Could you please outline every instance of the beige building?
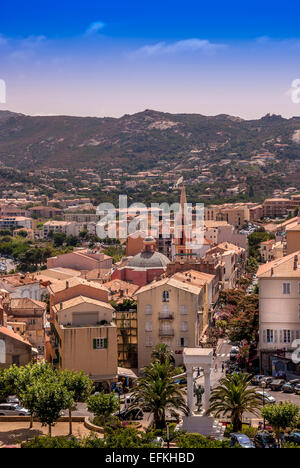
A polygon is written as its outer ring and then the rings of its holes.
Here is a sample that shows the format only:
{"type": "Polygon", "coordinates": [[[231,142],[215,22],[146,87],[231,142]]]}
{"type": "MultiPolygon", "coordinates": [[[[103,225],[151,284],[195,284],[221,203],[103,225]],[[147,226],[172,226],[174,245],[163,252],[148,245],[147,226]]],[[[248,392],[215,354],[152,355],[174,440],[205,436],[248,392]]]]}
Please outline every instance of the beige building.
{"type": "Polygon", "coordinates": [[[96,269],[112,269],[112,258],[106,255],[102,252],[100,252],[88,249],[80,249],[64,254],[59,255],[55,257],[50,257],[47,261],[47,265],[48,269],[55,268],[65,268],[83,271],[88,271],[96,269]]]}
{"type": "Polygon", "coordinates": [[[58,303],[53,306],[53,319],[52,323],[55,329],[56,343],[57,344],[55,364],[60,368],[81,371],[90,376],[93,381],[110,383],[117,380],[118,371],[117,354],[117,327],[112,321],[113,308],[110,304],[90,298],[82,296],[78,296],[71,299],[58,303]]]}
{"type": "Polygon", "coordinates": [[[204,217],[205,221],[225,221],[235,227],[240,228],[250,220],[250,216],[249,207],[247,204],[237,203],[234,204],[213,205],[205,208],[204,213],[204,217]]]}
{"type": "MultiPolygon", "coordinates": [[[[198,282],[189,277],[189,272],[176,274],[180,280],[175,277],[166,278],[159,281],[155,281],[137,291],[138,331],[138,366],[140,370],[151,362],[151,355],[153,348],[160,343],[164,343],[168,345],[174,354],[177,365],[183,364],[182,354],[184,347],[195,347],[199,346],[200,337],[203,329],[208,323],[209,311],[209,281],[198,282]],[[181,274],[186,281],[182,280],[181,274]]],[[[208,278],[213,275],[207,275],[208,278]]]]}
{"type": "Polygon", "coordinates": [[[52,331],[50,352],[47,353],[53,364],[63,369],[83,370],[87,374],[96,382],[109,384],[117,379],[118,372],[117,335],[117,326],[112,322],[114,309],[108,302],[108,289],[101,284],[76,277],[49,285],[51,326],[52,331]]]}
{"type": "Polygon", "coordinates": [[[24,339],[20,334],[16,333],[11,329],[4,326],[0,326],[0,368],[8,368],[14,364],[18,366],[22,366],[26,365],[30,363],[34,356],[31,343],[24,339]]]}
{"type": "Polygon", "coordinates": [[[259,282],[259,349],[261,360],[261,367],[264,372],[271,372],[274,376],[279,371],[296,374],[298,372],[300,375],[300,366],[291,361],[293,351],[295,351],[293,344],[294,340],[300,339],[300,250],[280,259],[261,265],[258,271],[257,275],[259,282]]]}
{"type": "Polygon", "coordinates": [[[286,234],[287,252],[288,256],[291,253],[295,252],[300,250],[300,217],[298,217],[293,223],[289,224],[286,228],[286,234]]]}
{"type": "Polygon", "coordinates": [[[46,318],[47,304],[43,302],[28,298],[14,298],[10,299],[8,298],[3,301],[3,306],[7,314],[8,321],[14,330],[18,331],[22,330],[26,339],[37,349],[40,355],[44,355],[45,349],[45,334],[46,318]],[[23,326],[18,322],[23,322],[25,325],[25,330],[23,331],[23,326]]]}
{"type": "Polygon", "coordinates": [[[284,255],[284,243],[282,242],[277,242],[273,239],[261,242],[259,251],[260,253],[261,258],[263,262],[269,262],[283,257],[284,255]]]}

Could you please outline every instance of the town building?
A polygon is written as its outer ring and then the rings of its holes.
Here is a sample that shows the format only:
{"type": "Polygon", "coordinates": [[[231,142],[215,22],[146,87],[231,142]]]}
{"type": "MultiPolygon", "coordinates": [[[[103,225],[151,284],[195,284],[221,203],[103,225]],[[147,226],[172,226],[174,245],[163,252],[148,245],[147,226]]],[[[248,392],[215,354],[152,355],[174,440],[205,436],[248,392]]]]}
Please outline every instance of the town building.
{"type": "Polygon", "coordinates": [[[22,366],[26,365],[31,362],[35,355],[32,345],[19,334],[14,332],[13,330],[7,327],[0,326],[0,369],[8,368],[12,365],[22,366]]]}
{"type": "Polygon", "coordinates": [[[199,347],[200,337],[205,325],[207,325],[209,314],[209,287],[208,282],[189,281],[190,277],[186,276],[184,281],[175,277],[165,278],[151,283],[141,288],[136,292],[137,300],[138,324],[138,368],[140,369],[147,365],[151,362],[151,355],[153,348],[160,343],[164,343],[169,346],[175,357],[176,365],[182,365],[182,352],[185,347],[199,347]]]}
{"type": "Polygon", "coordinates": [[[292,361],[292,355],[295,350],[294,341],[300,338],[300,251],[291,254],[280,259],[261,265],[257,273],[257,277],[259,282],[259,348],[261,367],[262,371],[275,375],[280,371],[287,373],[300,375],[300,364],[292,361]]]}
{"type": "Polygon", "coordinates": [[[89,249],[79,249],[73,251],[66,254],[62,254],[55,257],[48,258],[47,263],[47,268],[51,269],[54,268],[66,268],[83,271],[83,270],[88,271],[98,269],[98,270],[105,269],[112,269],[112,258],[104,254],[103,252],[89,249]]]}
{"type": "Polygon", "coordinates": [[[28,298],[12,298],[8,297],[3,300],[3,306],[7,315],[8,324],[16,331],[23,332],[24,336],[38,351],[39,355],[44,355],[45,349],[45,335],[47,303],[28,298]],[[22,324],[26,325],[24,330],[24,328],[22,324]]]}
{"type": "Polygon", "coordinates": [[[156,251],[156,242],[154,238],[149,236],[144,238],[143,243],[143,250],[138,254],[126,260],[115,270],[113,272],[111,276],[112,279],[120,279],[127,282],[135,284],[139,286],[143,286],[158,278],[165,273],[167,265],[171,262],[166,256],[156,251]]]}

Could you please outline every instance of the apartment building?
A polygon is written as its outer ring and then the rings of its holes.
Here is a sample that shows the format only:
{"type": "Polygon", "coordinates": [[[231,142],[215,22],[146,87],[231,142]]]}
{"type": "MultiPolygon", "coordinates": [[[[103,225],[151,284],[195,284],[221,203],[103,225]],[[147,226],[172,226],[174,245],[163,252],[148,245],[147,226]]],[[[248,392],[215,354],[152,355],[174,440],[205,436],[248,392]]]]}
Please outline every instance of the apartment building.
{"type": "Polygon", "coordinates": [[[284,255],[285,246],[283,242],[279,241],[280,242],[277,242],[273,239],[261,242],[259,251],[260,253],[261,258],[263,262],[269,262],[283,257],[284,255]]]}
{"type": "Polygon", "coordinates": [[[221,281],[224,289],[230,289],[235,287],[237,281],[241,275],[244,270],[246,259],[246,254],[245,249],[233,244],[226,242],[217,245],[208,250],[206,254],[206,258],[208,259],[211,257],[219,257],[219,261],[223,264],[222,273],[222,277],[221,281]]]}
{"type": "Polygon", "coordinates": [[[117,381],[118,371],[117,328],[113,321],[113,308],[108,302],[108,291],[101,283],[89,282],[80,278],[74,278],[58,282],[49,286],[52,337],[51,335],[51,348],[49,353],[51,362],[59,368],[64,369],[81,370],[88,374],[94,382],[110,388],[111,383],[117,381]]]}
{"type": "Polygon", "coordinates": [[[153,348],[160,343],[164,343],[169,346],[175,357],[176,365],[180,365],[183,363],[182,354],[184,347],[195,347],[199,346],[200,337],[205,324],[208,319],[209,301],[209,296],[208,292],[209,288],[207,283],[203,284],[199,282],[197,285],[186,277],[186,281],[173,277],[155,281],[139,289],[136,293],[137,299],[138,325],[138,368],[140,369],[151,363],[151,355],[153,348]]]}
{"type": "Polygon", "coordinates": [[[10,274],[0,277],[0,289],[8,292],[11,298],[25,298],[25,297],[40,301],[43,295],[46,291],[39,281],[34,278],[34,275],[17,273],[18,274],[10,274]]]}
{"type": "Polygon", "coordinates": [[[112,258],[106,255],[102,252],[96,251],[89,249],[79,249],[66,254],[62,254],[55,257],[48,258],[47,263],[47,268],[65,268],[83,271],[89,271],[97,269],[99,270],[104,269],[112,269],[112,258]]]}
{"type": "Polygon", "coordinates": [[[63,210],[54,207],[48,206],[36,206],[29,208],[29,211],[32,217],[43,218],[54,218],[57,216],[59,216],[63,215],[63,210]]]}
{"type": "Polygon", "coordinates": [[[35,354],[32,349],[32,345],[19,334],[14,332],[13,330],[7,327],[0,325],[0,369],[8,368],[12,365],[23,366],[29,364],[32,360],[35,354]]]}
{"type": "Polygon", "coordinates": [[[280,259],[261,265],[258,271],[257,276],[259,283],[259,348],[261,367],[264,372],[274,375],[280,371],[293,374],[300,375],[300,364],[293,362],[292,355],[295,350],[294,344],[294,340],[300,339],[300,251],[291,254],[280,259]]]}
{"type": "Polygon", "coordinates": [[[3,300],[3,306],[6,312],[8,323],[17,331],[23,331],[25,337],[38,351],[39,355],[44,355],[45,349],[45,333],[46,321],[47,303],[28,298],[10,298],[8,297],[3,300]],[[25,324],[25,329],[20,325],[25,324]]]}
{"type": "Polygon", "coordinates": [[[22,216],[18,216],[14,217],[2,217],[0,220],[0,230],[11,229],[21,228],[32,229],[32,220],[33,219],[22,216]]]}
{"type": "Polygon", "coordinates": [[[286,252],[289,256],[289,254],[300,250],[300,215],[295,221],[287,226],[286,227],[286,252]]]}
{"type": "Polygon", "coordinates": [[[213,205],[205,208],[204,213],[204,221],[225,221],[235,227],[240,228],[244,225],[250,220],[250,216],[249,207],[247,204],[237,203],[238,204],[233,204],[213,205]]]}

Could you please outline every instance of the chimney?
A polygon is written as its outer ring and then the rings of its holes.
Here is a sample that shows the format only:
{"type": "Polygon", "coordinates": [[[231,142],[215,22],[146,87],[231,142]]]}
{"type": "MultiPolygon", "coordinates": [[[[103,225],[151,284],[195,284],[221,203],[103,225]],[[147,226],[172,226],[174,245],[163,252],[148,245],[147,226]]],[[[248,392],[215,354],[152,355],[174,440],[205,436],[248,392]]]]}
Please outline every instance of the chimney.
{"type": "Polygon", "coordinates": [[[60,302],[60,309],[61,311],[63,307],[63,303],[61,302],[60,302]]]}
{"type": "Polygon", "coordinates": [[[298,255],[295,255],[294,258],[294,265],[293,269],[296,270],[297,270],[298,266],[298,255]]]}
{"type": "Polygon", "coordinates": [[[66,289],[70,288],[69,287],[69,281],[66,281],[66,289]]]}
{"type": "Polygon", "coordinates": [[[274,269],[272,266],[271,271],[271,277],[275,276],[274,275],[274,269]]]}
{"type": "Polygon", "coordinates": [[[124,293],[123,289],[121,289],[119,290],[120,296],[121,297],[125,296],[124,295],[124,293]]]}

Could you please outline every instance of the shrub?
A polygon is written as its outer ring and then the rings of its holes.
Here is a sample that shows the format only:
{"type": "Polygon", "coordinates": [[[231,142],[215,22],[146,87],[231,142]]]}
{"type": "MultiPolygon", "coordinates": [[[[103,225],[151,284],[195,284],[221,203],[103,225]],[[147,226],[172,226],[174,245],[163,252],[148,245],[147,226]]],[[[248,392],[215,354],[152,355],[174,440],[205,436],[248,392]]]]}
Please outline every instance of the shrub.
{"type": "Polygon", "coordinates": [[[80,442],[74,437],[69,438],[65,437],[51,437],[48,435],[44,436],[35,436],[32,440],[22,443],[21,448],[47,448],[51,449],[56,448],[80,448],[80,442]]]}

